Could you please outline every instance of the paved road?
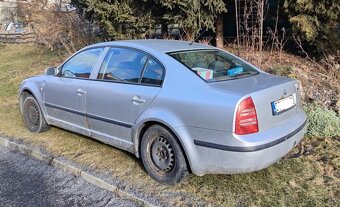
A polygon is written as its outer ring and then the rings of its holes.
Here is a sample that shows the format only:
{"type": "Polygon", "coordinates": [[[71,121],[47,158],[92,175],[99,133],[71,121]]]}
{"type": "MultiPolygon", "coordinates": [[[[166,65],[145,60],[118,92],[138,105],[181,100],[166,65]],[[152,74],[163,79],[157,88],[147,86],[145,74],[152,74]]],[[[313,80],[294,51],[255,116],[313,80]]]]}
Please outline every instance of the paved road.
{"type": "Polygon", "coordinates": [[[139,206],[134,202],[126,198],[117,195],[111,192],[101,189],[73,176],[35,159],[21,154],[15,151],[11,151],[1,146],[0,147],[0,207],[28,207],[32,206],[36,207],[61,206],[139,206]]]}

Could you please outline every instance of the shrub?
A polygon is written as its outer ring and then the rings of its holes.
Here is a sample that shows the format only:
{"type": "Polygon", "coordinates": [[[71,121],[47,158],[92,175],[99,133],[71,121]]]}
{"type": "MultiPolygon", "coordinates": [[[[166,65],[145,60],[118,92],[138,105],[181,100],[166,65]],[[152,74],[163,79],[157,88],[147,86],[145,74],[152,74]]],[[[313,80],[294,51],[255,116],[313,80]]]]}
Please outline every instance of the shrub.
{"type": "Polygon", "coordinates": [[[268,72],[273,74],[276,75],[282,76],[286,76],[290,77],[290,74],[291,76],[293,70],[292,67],[288,66],[278,66],[274,67],[268,70],[268,72]]]}
{"type": "Polygon", "coordinates": [[[33,0],[28,2],[22,2],[18,3],[18,9],[25,23],[30,26],[32,30],[37,37],[37,42],[52,50],[63,49],[70,53],[74,53],[79,49],[93,42],[92,33],[92,27],[90,22],[86,21],[75,11],[70,11],[62,9],[62,4],[54,4],[45,0],[33,0]]]}
{"type": "Polygon", "coordinates": [[[308,104],[304,106],[304,108],[308,117],[308,122],[306,136],[311,137],[340,137],[340,119],[333,110],[330,110],[314,104],[308,104]]]}

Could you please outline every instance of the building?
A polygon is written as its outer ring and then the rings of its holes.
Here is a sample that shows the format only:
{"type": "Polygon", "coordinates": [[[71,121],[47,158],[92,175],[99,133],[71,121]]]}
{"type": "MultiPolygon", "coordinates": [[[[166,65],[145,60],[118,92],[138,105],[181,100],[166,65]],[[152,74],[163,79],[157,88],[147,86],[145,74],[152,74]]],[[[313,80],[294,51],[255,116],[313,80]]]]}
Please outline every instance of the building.
{"type": "MultiPolygon", "coordinates": [[[[18,11],[18,6],[20,3],[23,4],[27,3],[27,7],[31,3],[39,2],[40,1],[44,3],[45,3],[45,0],[0,0],[0,32],[5,31],[9,32],[10,31],[14,30],[17,32],[23,31],[24,30],[22,22],[18,16],[18,11]]],[[[47,0],[47,4],[48,4],[46,8],[59,8],[60,11],[65,12],[70,12],[76,10],[74,9],[76,8],[69,4],[71,0],[47,0]],[[56,7],[49,7],[51,6],[58,6],[56,7]]]]}
{"type": "Polygon", "coordinates": [[[2,24],[12,22],[17,20],[16,11],[17,13],[17,1],[15,0],[0,0],[0,24],[2,24]]]}
{"type": "MultiPolygon", "coordinates": [[[[38,0],[0,0],[0,24],[11,22],[18,22],[17,12],[17,8],[18,2],[27,3],[29,3],[35,1],[40,1],[38,0]]],[[[75,8],[74,7],[70,5],[71,0],[48,0],[49,5],[58,5],[62,11],[67,12],[75,10],[75,8]]]]}

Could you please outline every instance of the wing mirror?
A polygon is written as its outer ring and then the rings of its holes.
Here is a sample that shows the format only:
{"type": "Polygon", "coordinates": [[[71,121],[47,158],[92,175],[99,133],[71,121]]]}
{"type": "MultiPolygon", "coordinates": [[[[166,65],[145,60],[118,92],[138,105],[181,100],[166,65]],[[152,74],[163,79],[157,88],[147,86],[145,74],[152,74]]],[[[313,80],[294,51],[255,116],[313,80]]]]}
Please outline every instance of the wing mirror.
{"type": "Polygon", "coordinates": [[[58,71],[57,68],[58,67],[50,67],[46,69],[45,70],[45,75],[51,76],[56,75],[58,71]]]}

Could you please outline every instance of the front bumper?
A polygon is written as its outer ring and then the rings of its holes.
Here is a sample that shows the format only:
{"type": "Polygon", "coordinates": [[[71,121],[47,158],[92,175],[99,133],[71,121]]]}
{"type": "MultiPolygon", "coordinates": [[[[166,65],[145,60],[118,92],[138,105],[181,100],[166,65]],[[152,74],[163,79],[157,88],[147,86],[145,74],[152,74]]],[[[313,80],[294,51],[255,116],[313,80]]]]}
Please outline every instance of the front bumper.
{"type": "MultiPolygon", "coordinates": [[[[209,139],[193,140],[193,147],[186,151],[189,160],[192,172],[197,175],[212,174],[230,174],[252,172],[265,168],[278,161],[300,142],[306,129],[306,117],[304,113],[300,113],[294,120],[290,120],[283,124],[261,133],[252,136],[268,137],[269,136],[274,137],[266,142],[261,142],[253,143],[242,140],[238,140],[242,144],[238,146],[222,143],[222,140],[228,139],[228,137],[222,136],[223,132],[213,131],[209,132],[211,138],[209,139]]],[[[193,136],[197,136],[207,134],[202,131],[193,136]]],[[[236,137],[229,137],[229,139],[237,140],[236,137]]]]}

